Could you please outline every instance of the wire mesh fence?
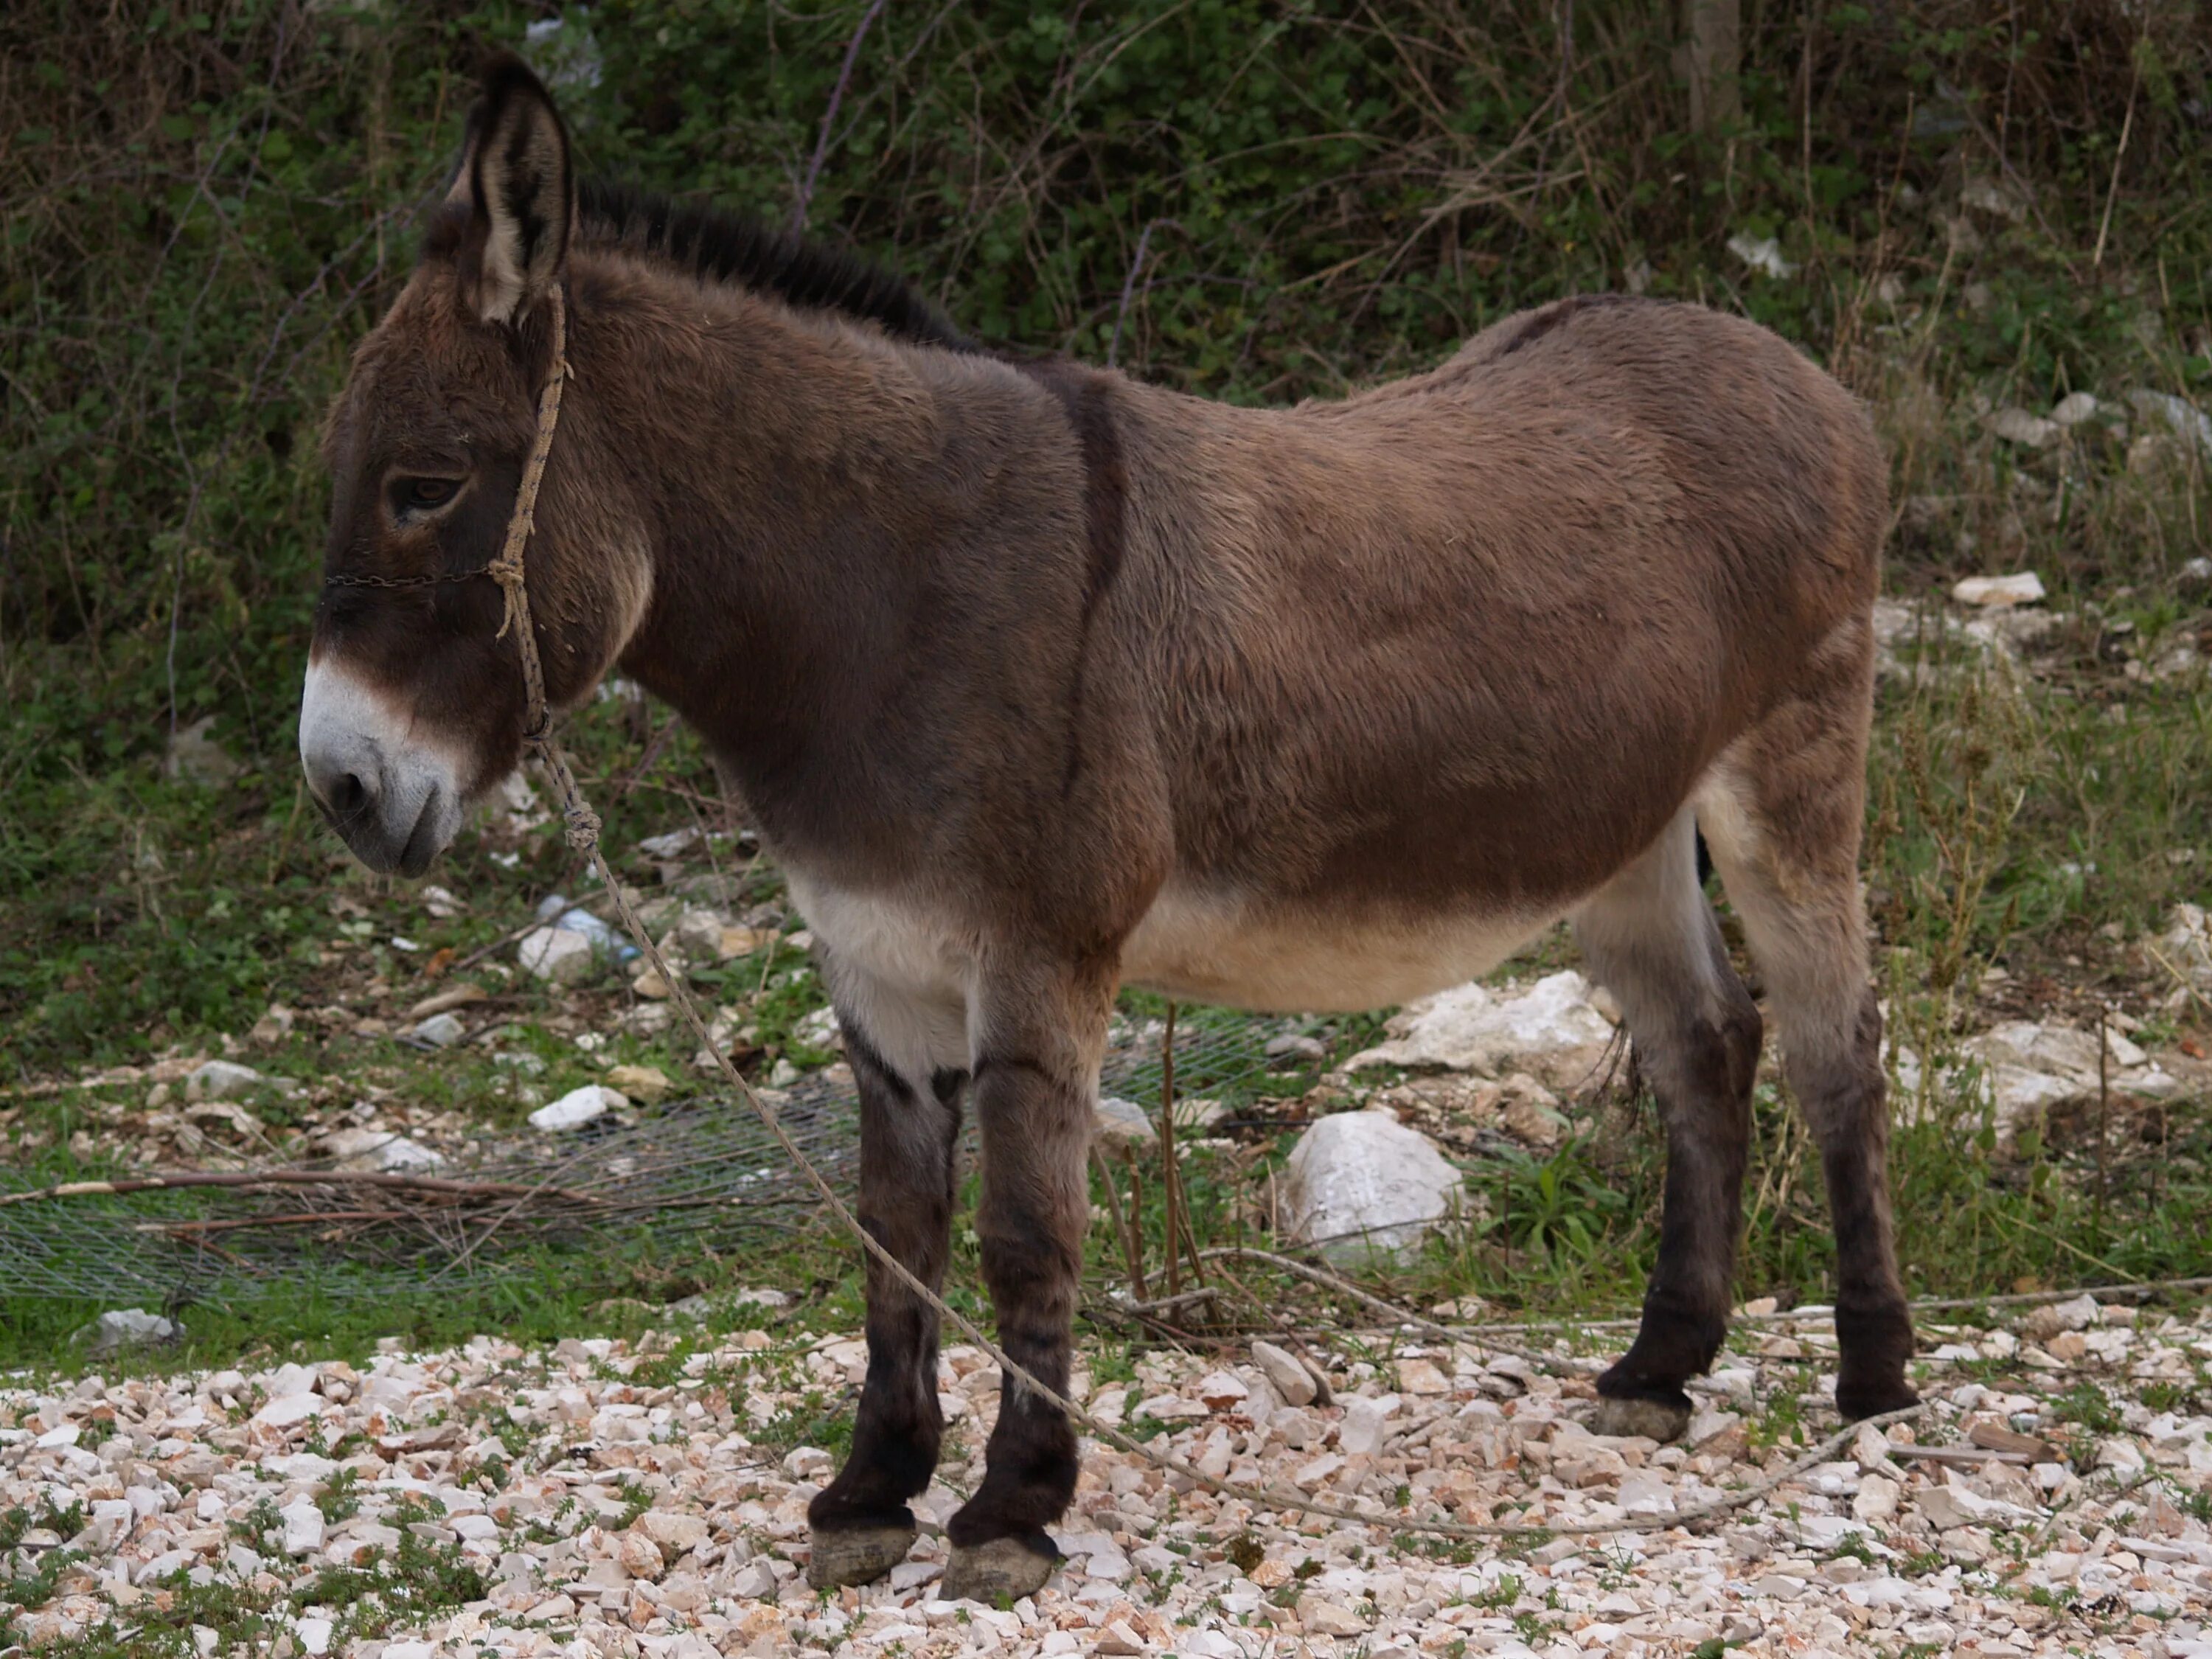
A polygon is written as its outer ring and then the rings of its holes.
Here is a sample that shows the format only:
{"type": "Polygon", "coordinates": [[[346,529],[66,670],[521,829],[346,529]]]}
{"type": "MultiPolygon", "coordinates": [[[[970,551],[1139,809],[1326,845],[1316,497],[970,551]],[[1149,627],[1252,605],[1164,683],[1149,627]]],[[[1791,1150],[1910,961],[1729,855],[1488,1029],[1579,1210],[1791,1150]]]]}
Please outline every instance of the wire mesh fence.
{"type": "MultiPolygon", "coordinates": [[[[649,1261],[659,1273],[711,1281],[747,1251],[812,1223],[819,1199],[744,1103],[702,1095],[597,1120],[572,1133],[502,1140],[475,1160],[422,1171],[358,1172],[330,1164],[151,1172],[155,1177],[40,1188],[0,1171],[0,1280],[12,1295],[172,1308],[198,1303],[236,1308],[278,1294],[342,1300],[481,1291],[558,1261],[586,1282],[607,1276],[610,1264],[649,1261]]],[[[1334,1028],[1322,1023],[1190,1008],[1180,1011],[1173,1046],[1177,1099],[1217,1101],[1224,1122],[1263,1098],[1297,1094],[1337,1048],[1334,1028]]],[[[857,1173],[858,1108],[848,1073],[841,1066],[807,1074],[788,1090],[768,1091],[795,1139],[833,1184],[849,1193],[857,1173]]],[[[1162,1086],[1164,1020],[1127,1010],[1113,1021],[1101,1092],[1157,1108],[1162,1086]]]]}

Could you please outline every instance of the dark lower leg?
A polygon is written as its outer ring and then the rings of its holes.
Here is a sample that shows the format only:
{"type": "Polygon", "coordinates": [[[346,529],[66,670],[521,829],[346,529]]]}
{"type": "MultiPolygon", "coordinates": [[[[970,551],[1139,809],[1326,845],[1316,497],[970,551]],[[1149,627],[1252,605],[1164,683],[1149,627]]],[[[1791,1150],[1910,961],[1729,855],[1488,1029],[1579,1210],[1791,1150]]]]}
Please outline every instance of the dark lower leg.
{"type": "MultiPolygon", "coordinates": [[[[978,1545],[1010,1537],[1049,1560],[1058,1556],[1044,1529],[1063,1514],[1073,1496],[1079,1472],[1077,1437],[1064,1413],[1009,1374],[1002,1385],[999,1418],[987,1446],[987,1475],[972,1499],[951,1519],[947,1534],[956,1546],[978,1545]]],[[[1056,1392],[1066,1393],[1070,1370],[1073,1292],[1079,1276],[1079,1259],[1049,1241],[1040,1232],[982,1237],[983,1273],[997,1311],[997,1337],[1008,1357],[1056,1392]]]]}
{"type": "Polygon", "coordinates": [[[1738,987],[1724,1018],[1701,1020],[1687,1030],[1679,1053],[1656,1054],[1652,1071],[1668,1129],[1668,1160],[1659,1253],[1647,1291],[1638,1334],[1626,1354],[1600,1377],[1597,1390],[1607,1401],[1649,1402],[1679,1434],[1691,1406],[1682,1384],[1708,1368],[1724,1337],[1749,1129],[1749,1101],[1760,1040],[1759,1016],[1738,987]]]}
{"type": "Polygon", "coordinates": [[[1870,989],[1862,1000],[1847,1045],[1831,1063],[1809,1065],[1793,1081],[1821,1146],[1838,1252],[1837,1331],[1841,1354],[1837,1391],[1838,1410],[1850,1419],[1912,1405],[1918,1398],[1905,1381],[1905,1366],[1914,1348],[1910,1317],[1896,1262],[1887,1164],[1887,1123],[1885,1081],[1880,1065],[1881,1016],[1870,989]]]}
{"type": "MultiPolygon", "coordinates": [[[[1089,1218],[1086,1160],[1091,1082],[1063,1041],[1051,1059],[986,1058],[977,1067],[975,1099],[983,1139],[983,1186],[976,1214],[981,1272],[994,1302],[998,1339],[1008,1356],[1047,1386],[1064,1395],[1069,1376],[1073,1318],[1080,1276],[1082,1241],[1089,1218]]],[[[966,1583],[971,1562],[1003,1558],[1013,1577],[1041,1578],[1058,1553],[1045,1531],[1073,1500],[1078,1474],[1078,1440],[1063,1412],[1009,1373],[1002,1386],[999,1417],[988,1446],[986,1476],[974,1496],[951,1520],[947,1532],[957,1550],[946,1581],[966,1583]]],[[[985,1583],[1006,1587],[1008,1577],[994,1567],[985,1583]]]]}
{"type": "MultiPolygon", "coordinates": [[[[914,1528],[907,1501],[927,1488],[935,1468],[943,1428],[937,1393],[938,1322],[936,1313],[870,1254],[866,1259],[867,1373],[857,1413],[852,1449],[838,1475],[810,1504],[809,1521],[816,1533],[914,1528]]],[[[861,1095],[860,1219],[870,1233],[933,1291],[941,1287],[949,1243],[953,1145],[958,1121],[958,1081],[926,1091],[911,1089],[848,1035],[848,1048],[861,1095]]]]}

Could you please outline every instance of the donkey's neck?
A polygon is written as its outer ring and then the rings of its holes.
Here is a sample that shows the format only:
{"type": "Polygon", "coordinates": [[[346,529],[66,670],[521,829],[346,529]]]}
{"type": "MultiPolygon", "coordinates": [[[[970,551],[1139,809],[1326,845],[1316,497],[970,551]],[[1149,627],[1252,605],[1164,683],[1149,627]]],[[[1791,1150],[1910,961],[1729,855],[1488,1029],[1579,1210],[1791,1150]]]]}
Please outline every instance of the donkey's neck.
{"type": "Polygon", "coordinates": [[[587,466],[633,493],[651,551],[653,597],[618,665],[694,726],[775,843],[835,865],[913,858],[939,782],[926,755],[930,709],[970,690],[952,661],[979,619],[961,613],[977,560],[1023,562],[1046,593],[1081,567],[1081,477],[1054,400],[1020,374],[992,360],[890,342],[871,329],[792,311],[777,302],[618,269],[579,288],[575,360],[590,410],[587,466]]]}

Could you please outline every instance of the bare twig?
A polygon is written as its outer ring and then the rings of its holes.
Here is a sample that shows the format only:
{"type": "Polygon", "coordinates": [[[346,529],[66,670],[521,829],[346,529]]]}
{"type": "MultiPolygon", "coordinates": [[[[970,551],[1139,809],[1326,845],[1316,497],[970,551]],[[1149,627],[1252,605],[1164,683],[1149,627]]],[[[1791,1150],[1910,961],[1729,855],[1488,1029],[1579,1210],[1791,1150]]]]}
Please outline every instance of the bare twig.
{"type": "Polygon", "coordinates": [[[874,20],[883,12],[887,0],[873,0],[850,37],[829,103],[825,108],[812,155],[799,187],[789,228],[794,235],[805,231],[810,204],[829,149],[833,125],[844,97],[863,41],[874,20]]]}
{"type": "Polygon", "coordinates": [[[2091,270],[2100,269],[2116,202],[2121,167],[2131,131],[2133,112],[2141,76],[2140,57],[2131,53],[2133,70],[2123,125],[2114,155],[2106,204],[2093,253],[2091,270]]]}
{"type": "Polygon", "coordinates": [[[1144,227],[1125,278],[1105,360],[1107,368],[1115,367],[1124,323],[1135,290],[1135,285],[1147,257],[1149,243],[1154,230],[1163,225],[1180,228],[1177,221],[1157,217],[1144,227]]]}

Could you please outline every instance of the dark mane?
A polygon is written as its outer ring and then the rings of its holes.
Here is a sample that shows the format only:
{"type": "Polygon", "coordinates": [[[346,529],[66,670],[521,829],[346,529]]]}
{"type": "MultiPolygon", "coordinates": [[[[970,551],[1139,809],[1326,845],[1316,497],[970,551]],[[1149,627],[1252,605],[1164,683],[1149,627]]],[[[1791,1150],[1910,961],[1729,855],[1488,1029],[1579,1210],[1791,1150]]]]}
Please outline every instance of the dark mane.
{"type": "Polygon", "coordinates": [[[654,253],[703,278],[738,283],[774,293],[797,307],[830,311],[875,323],[894,337],[969,352],[981,349],[905,279],[854,254],[773,228],[761,221],[706,205],[681,202],[629,185],[586,179],[580,184],[578,235],[582,241],[654,253]]]}

